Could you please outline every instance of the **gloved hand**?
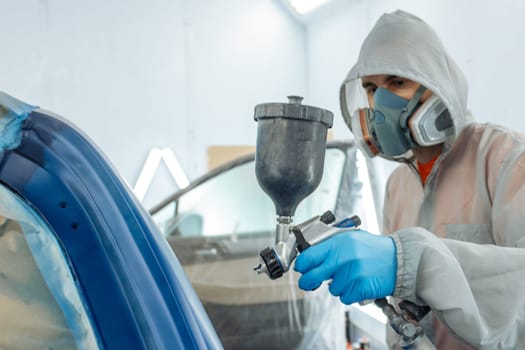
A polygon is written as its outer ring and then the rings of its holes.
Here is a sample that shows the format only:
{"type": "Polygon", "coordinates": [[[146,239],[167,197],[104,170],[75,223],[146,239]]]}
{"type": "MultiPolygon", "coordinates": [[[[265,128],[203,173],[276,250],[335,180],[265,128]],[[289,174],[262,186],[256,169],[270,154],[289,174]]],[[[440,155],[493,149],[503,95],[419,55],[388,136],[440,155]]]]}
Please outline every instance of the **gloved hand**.
{"type": "Polygon", "coordinates": [[[348,304],[365,300],[381,298],[392,295],[395,287],[397,268],[396,248],[393,239],[387,236],[374,235],[362,230],[355,230],[341,233],[305,250],[297,257],[294,269],[302,274],[299,280],[299,288],[309,291],[318,288],[323,281],[333,279],[328,289],[332,295],[339,297],[343,303],[348,304]]]}

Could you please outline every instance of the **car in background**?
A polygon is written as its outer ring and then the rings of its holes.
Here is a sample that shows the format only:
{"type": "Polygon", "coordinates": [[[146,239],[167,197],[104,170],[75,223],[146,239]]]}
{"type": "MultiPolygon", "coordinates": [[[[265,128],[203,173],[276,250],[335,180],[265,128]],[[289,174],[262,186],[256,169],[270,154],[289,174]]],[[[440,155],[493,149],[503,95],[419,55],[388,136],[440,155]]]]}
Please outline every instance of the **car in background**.
{"type": "MultiPolygon", "coordinates": [[[[293,271],[276,280],[271,280],[265,275],[257,275],[252,268],[258,264],[258,252],[267,246],[275,243],[276,212],[271,199],[260,189],[255,176],[254,153],[234,160],[208,173],[167,198],[150,210],[154,221],[164,235],[187,274],[214,326],[225,349],[326,349],[345,348],[344,312],[342,304],[335,298],[329,297],[325,288],[306,293],[297,288],[298,275],[293,271]]],[[[357,162],[358,153],[354,142],[329,142],[327,147],[322,180],[316,191],[302,201],[297,208],[294,222],[298,223],[331,209],[338,219],[359,213],[365,226],[370,218],[364,215],[362,192],[363,184],[358,173],[365,161],[357,162]]]]}

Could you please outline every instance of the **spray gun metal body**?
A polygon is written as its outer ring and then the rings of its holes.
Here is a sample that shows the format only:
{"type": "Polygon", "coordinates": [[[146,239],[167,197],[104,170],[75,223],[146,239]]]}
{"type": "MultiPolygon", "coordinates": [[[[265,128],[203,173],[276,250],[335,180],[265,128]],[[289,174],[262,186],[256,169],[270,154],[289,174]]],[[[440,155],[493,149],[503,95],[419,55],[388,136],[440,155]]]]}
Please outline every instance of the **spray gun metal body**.
{"type": "Polygon", "coordinates": [[[334,215],[331,211],[327,211],[323,215],[314,217],[298,225],[291,225],[291,217],[279,217],[276,230],[276,244],[272,247],[267,247],[259,252],[260,262],[254,269],[258,274],[267,274],[272,280],[280,277],[289,270],[292,263],[299,254],[310,246],[317,244],[341,232],[350,230],[357,229],[361,223],[360,217],[356,216],[345,219],[333,224],[336,220],[334,215]]]}

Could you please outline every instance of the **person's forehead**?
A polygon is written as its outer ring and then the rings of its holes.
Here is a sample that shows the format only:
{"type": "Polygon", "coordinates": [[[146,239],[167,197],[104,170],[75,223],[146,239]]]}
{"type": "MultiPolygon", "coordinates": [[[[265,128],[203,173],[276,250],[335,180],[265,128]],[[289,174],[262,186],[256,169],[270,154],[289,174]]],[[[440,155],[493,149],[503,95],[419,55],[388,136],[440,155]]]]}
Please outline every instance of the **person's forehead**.
{"type": "Polygon", "coordinates": [[[373,84],[377,85],[382,84],[396,78],[398,78],[398,76],[389,74],[381,74],[379,75],[372,75],[364,76],[361,78],[363,85],[366,84],[373,84]]]}

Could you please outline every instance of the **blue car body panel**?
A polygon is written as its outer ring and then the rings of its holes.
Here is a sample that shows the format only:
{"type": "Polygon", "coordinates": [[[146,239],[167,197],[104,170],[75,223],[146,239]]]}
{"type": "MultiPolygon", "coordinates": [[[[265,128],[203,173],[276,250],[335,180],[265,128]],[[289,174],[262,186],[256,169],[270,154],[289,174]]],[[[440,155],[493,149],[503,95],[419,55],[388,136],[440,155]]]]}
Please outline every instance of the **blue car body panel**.
{"type": "Polygon", "coordinates": [[[36,109],[31,113],[22,126],[22,141],[17,148],[3,152],[0,161],[0,181],[19,195],[48,223],[62,247],[83,296],[101,348],[110,349],[213,349],[222,348],[215,331],[196,294],[186,277],[180,264],[147,213],[131,193],[127,186],[92,142],[68,122],[36,109]]]}

